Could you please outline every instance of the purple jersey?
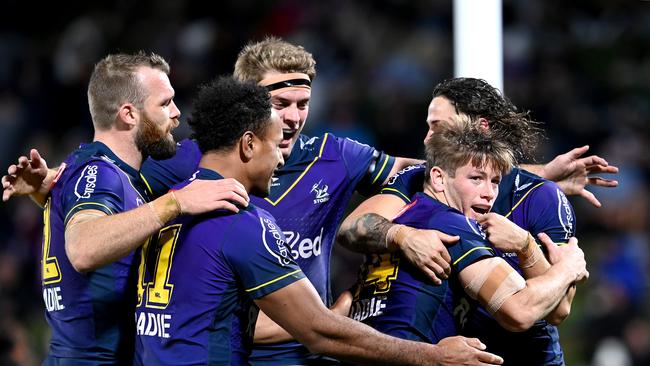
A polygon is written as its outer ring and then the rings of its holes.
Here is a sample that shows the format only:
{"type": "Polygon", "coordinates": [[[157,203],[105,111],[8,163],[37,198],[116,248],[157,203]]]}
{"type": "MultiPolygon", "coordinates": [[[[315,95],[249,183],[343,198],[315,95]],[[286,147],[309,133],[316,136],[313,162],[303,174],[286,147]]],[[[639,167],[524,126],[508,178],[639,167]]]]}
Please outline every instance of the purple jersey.
{"type": "MultiPolygon", "coordinates": [[[[508,175],[504,176],[499,186],[499,194],[491,210],[506,217],[535,236],[542,232],[548,234],[554,242],[561,243],[566,242],[571,236],[575,236],[575,214],[565,195],[555,183],[518,168],[514,168],[508,175]]],[[[462,318],[462,334],[479,338],[488,345],[488,350],[503,357],[507,365],[563,365],[564,361],[557,328],[544,321],[539,321],[528,331],[520,333],[512,333],[505,330],[481,307],[468,298],[460,306],[460,312],[467,315],[462,318]]],[[[411,202],[409,198],[423,186],[425,165],[419,165],[406,168],[389,179],[389,183],[381,190],[381,194],[392,194],[403,199],[406,203],[411,202]]],[[[506,253],[496,250],[499,255],[520,272],[517,256],[513,253],[506,253]]]]}
{"type": "Polygon", "coordinates": [[[465,294],[458,278],[458,273],[468,266],[483,258],[495,255],[477,223],[456,210],[423,193],[417,193],[394,222],[422,229],[434,229],[460,236],[460,241],[447,247],[453,264],[450,279],[443,281],[442,285],[434,285],[421,271],[406,260],[398,253],[375,255],[368,255],[365,263],[362,267],[360,279],[350,313],[350,317],[363,322],[384,333],[401,338],[430,343],[436,343],[446,337],[458,334],[456,324],[454,307],[465,294]]]}
{"type": "MultiPolygon", "coordinates": [[[[379,188],[390,172],[395,159],[367,145],[345,138],[339,138],[328,133],[317,137],[300,136],[284,166],[273,177],[269,197],[265,198],[251,197],[252,203],[270,212],[283,230],[290,254],[316,288],[326,306],[331,302],[329,269],[331,253],[337,229],[354,190],[367,194],[379,188]]],[[[174,158],[164,161],[146,161],[141,172],[154,192],[159,194],[175,182],[173,176],[192,174],[196,168],[200,154],[194,140],[184,140],[180,144],[177,154],[174,158]],[[171,175],[170,171],[178,172],[171,175]]],[[[308,351],[297,342],[254,347],[252,362],[256,364],[265,363],[283,365],[294,362],[299,362],[309,356],[308,351]]]]}
{"type": "MultiPolygon", "coordinates": [[[[570,237],[575,236],[575,214],[565,195],[556,184],[521,169],[515,169],[500,183],[500,197],[494,205],[493,210],[507,217],[536,237],[538,233],[545,232],[555,243],[566,243],[570,237]]],[[[540,365],[557,366],[564,365],[563,353],[560,345],[558,329],[544,320],[536,322],[534,326],[525,332],[517,333],[509,332],[502,328],[486,310],[479,306],[475,311],[470,312],[462,332],[463,335],[478,337],[488,346],[488,350],[504,357],[505,365],[540,365]]],[[[498,251],[513,267],[519,270],[517,256],[513,253],[503,253],[498,251]]]]}
{"type": "Polygon", "coordinates": [[[134,209],[146,201],[141,194],[144,190],[137,171],[116,157],[110,149],[100,142],[80,146],[66,159],[64,168],[46,203],[44,215],[44,233],[42,257],[42,284],[46,310],[46,318],[52,329],[49,354],[45,364],[89,365],[94,364],[130,364],[133,356],[134,329],[133,314],[135,283],[135,269],[132,265],[133,254],[96,270],[84,273],[77,272],[68,260],[65,249],[65,226],[75,213],[89,209],[101,211],[109,215],[134,209]]]}
{"type": "MultiPolygon", "coordinates": [[[[198,216],[183,216],[171,222],[142,247],[141,253],[143,260],[139,268],[138,301],[136,309],[137,349],[136,364],[149,365],[191,365],[200,364],[239,365],[246,364],[251,350],[253,333],[258,310],[253,301],[305,277],[290,255],[282,233],[271,214],[253,205],[236,214],[223,210],[198,216]]],[[[197,179],[222,179],[216,172],[202,168],[193,176],[197,179]]]]}

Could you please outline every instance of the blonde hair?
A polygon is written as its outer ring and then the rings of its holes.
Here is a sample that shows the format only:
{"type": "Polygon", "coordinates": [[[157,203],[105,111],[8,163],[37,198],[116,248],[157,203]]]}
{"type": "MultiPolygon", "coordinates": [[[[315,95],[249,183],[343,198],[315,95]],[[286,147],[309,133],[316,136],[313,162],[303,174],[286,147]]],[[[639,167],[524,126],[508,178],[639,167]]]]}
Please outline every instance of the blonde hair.
{"type": "Polygon", "coordinates": [[[444,124],[427,142],[425,148],[427,164],[426,181],[430,179],[430,169],[436,165],[453,177],[458,168],[470,162],[473,166],[482,167],[490,165],[502,174],[509,172],[515,163],[514,155],[508,145],[496,136],[483,129],[466,116],[454,116],[450,123],[444,124]]]}
{"type": "Polygon", "coordinates": [[[307,51],[301,46],[291,44],[276,37],[268,37],[262,41],[247,44],[238,55],[233,74],[235,78],[241,81],[249,81],[257,83],[263,79],[265,73],[272,71],[276,71],[282,73],[303,73],[308,75],[312,82],[316,75],[316,63],[312,54],[307,51]]]}
{"type": "Polygon", "coordinates": [[[90,79],[88,87],[88,100],[91,117],[95,128],[100,129],[108,129],[114,121],[120,106],[127,102],[132,103],[141,109],[148,94],[137,77],[137,70],[141,67],[147,67],[157,69],[169,75],[170,69],[168,63],[163,57],[154,53],[147,54],[143,51],[133,54],[110,54],[96,64],[90,79]]]}

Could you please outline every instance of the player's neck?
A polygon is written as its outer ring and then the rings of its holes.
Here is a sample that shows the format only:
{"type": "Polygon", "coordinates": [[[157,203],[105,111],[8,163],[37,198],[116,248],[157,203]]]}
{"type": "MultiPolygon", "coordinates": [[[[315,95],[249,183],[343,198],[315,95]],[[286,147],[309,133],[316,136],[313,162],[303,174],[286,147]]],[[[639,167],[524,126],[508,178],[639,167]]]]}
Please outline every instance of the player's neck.
{"type": "Polygon", "coordinates": [[[458,209],[448,198],[448,197],[445,192],[446,191],[436,191],[431,185],[427,184],[425,184],[424,189],[424,193],[431,197],[448,206],[454,208],[458,209]]]}
{"type": "Polygon", "coordinates": [[[240,182],[243,185],[247,192],[249,192],[251,187],[250,181],[246,173],[245,164],[243,163],[238,155],[237,151],[233,151],[229,152],[208,152],[203,154],[198,167],[209,169],[215,171],[225,178],[233,178],[240,182]]]}
{"type": "Polygon", "coordinates": [[[114,131],[95,131],[94,141],[98,141],[104,143],[117,157],[136,170],[140,169],[143,159],[142,153],[138,149],[130,134],[127,135],[114,133],[114,131]]]}

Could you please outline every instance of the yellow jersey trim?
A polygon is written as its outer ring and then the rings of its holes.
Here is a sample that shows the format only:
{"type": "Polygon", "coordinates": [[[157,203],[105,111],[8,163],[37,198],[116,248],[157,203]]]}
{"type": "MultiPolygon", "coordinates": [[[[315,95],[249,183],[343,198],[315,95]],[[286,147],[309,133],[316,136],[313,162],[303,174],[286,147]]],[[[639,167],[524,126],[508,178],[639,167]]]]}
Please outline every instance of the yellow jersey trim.
{"type": "Polygon", "coordinates": [[[142,180],[145,184],[146,187],[148,191],[152,196],[153,198],[153,192],[150,186],[150,185],[145,177],[142,173],[139,173],[140,176],[142,180]]]}
{"type": "Polygon", "coordinates": [[[381,175],[386,166],[390,156],[386,154],[385,159],[383,163],[381,168],[376,176],[373,180],[371,184],[371,185],[374,184],[381,175]]]}
{"type": "Polygon", "coordinates": [[[303,172],[293,183],[277,200],[273,201],[267,197],[264,199],[272,205],[275,206],[292,190],[307,173],[313,165],[322,155],[329,133],[326,133],[324,136],[323,141],[320,148],[319,153],[303,172]]]}
{"type": "Polygon", "coordinates": [[[453,262],[453,265],[456,265],[468,255],[474,251],[481,249],[485,249],[490,251],[490,252],[494,253],[493,249],[489,247],[477,247],[473,248],[460,257],[460,258],[453,262]]]}
{"type": "Polygon", "coordinates": [[[286,274],[277,278],[262,284],[250,289],[246,289],[245,291],[247,292],[251,292],[281,280],[285,278],[293,275],[302,271],[299,269],[292,272],[286,274]]]}
{"type": "Polygon", "coordinates": [[[66,216],[64,220],[64,223],[66,223],[70,214],[77,208],[86,205],[92,205],[104,207],[106,209],[111,213],[109,214],[113,214],[113,211],[107,206],[100,203],[94,202],[86,202],[74,206],[69,212],[66,216]]]}
{"type": "Polygon", "coordinates": [[[386,187],[381,190],[382,194],[385,191],[389,191],[396,192],[405,200],[410,203],[411,201],[407,196],[400,191],[396,189],[392,188],[390,188],[386,187]]]}
{"type": "Polygon", "coordinates": [[[527,196],[528,194],[538,187],[544,184],[545,182],[543,181],[534,186],[528,191],[524,194],[524,195],[513,207],[508,214],[504,215],[507,219],[514,211],[523,201],[527,196]]]}

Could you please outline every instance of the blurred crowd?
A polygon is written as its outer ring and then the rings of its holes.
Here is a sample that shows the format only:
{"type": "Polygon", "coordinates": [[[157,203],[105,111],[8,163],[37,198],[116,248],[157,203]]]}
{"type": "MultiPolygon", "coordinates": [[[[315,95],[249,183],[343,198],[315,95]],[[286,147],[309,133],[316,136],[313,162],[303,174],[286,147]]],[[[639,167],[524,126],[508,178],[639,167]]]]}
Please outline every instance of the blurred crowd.
{"type": "MultiPolygon", "coordinates": [[[[81,142],[92,140],[92,126],[86,100],[86,85],[94,63],[109,52],[155,51],[170,61],[172,82],[183,121],[190,113],[197,86],[218,75],[231,73],[237,53],[247,41],[273,34],[303,46],[314,54],[318,66],[306,134],[328,131],[365,142],[394,155],[421,157],[427,107],[435,83],[453,76],[452,0],[303,1],[295,0],[264,1],[244,0],[215,3],[177,0],[93,2],[67,10],[57,1],[40,4],[7,0],[0,35],[0,166],[6,167],[31,147],[38,148],[53,167],[81,142]],[[46,22],[27,18],[35,6],[52,17],[46,22]]],[[[536,157],[541,163],[572,148],[589,144],[591,153],[598,154],[620,168],[618,189],[592,189],[604,206],[597,209],[578,197],[571,198],[577,214],[578,238],[586,254],[591,277],[588,283],[580,287],[570,316],[560,329],[568,365],[650,365],[650,251],[649,247],[650,154],[643,154],[650,141],[650,1],[634,0],[521,1],[503,0],[505,95],[543,124],[547,134],[536,157]]],[[[26,198],[0,204],[0,365],[33,365],[41,363],[48,340],[39,280],[42,221],[42,211],[26,198]]],[[[335,269],[337,289],[345,288],[356,270],[358,256],[336,249],[335,269]]],[[[178,139],[189,135],[186,123],[175,131],[178,139]]]]}

